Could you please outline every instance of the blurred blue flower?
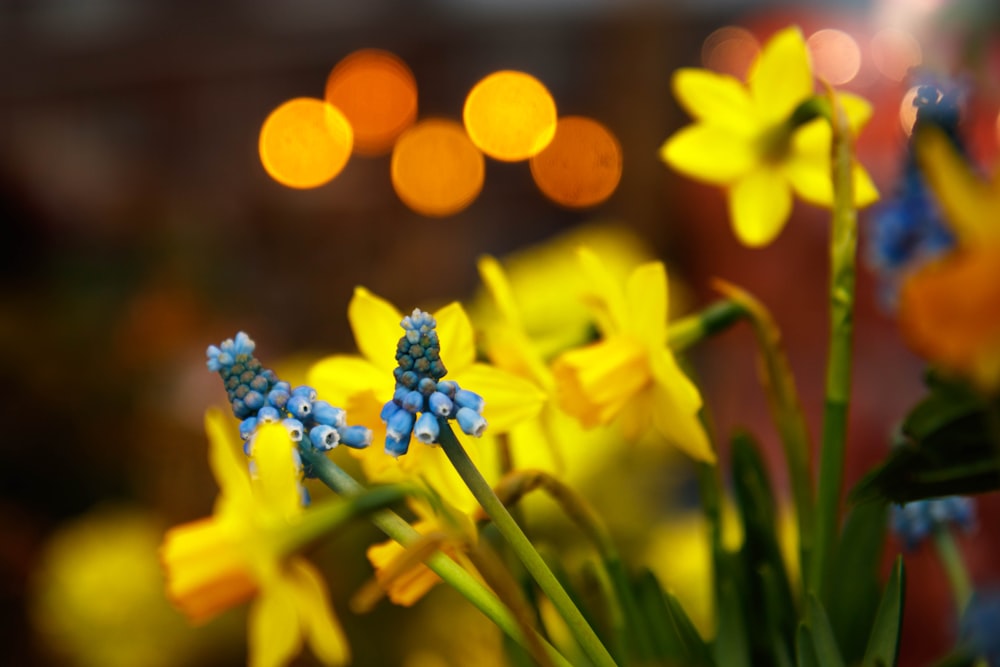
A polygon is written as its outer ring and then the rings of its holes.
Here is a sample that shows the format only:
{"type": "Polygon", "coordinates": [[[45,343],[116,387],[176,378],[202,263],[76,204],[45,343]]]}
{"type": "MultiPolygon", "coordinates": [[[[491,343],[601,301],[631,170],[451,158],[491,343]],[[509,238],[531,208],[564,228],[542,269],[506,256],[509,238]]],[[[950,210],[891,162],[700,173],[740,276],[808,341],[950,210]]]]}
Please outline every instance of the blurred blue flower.
{"type": "Polygon", "coordinates": [[[895,193],[874,209],[869,235],[868,256],[870,265],[880,274],[882,298],[888,307],[894,308],[898,289],[898,283],[903,272],[942,254],[954,246],[955,238],[943,218],[939,207],[919,169],[913,148],[913,139],[924,128],[933,126],[943,131],[949,138],[961,154],[965,153],[958,131],[966,89],[964,85],[945,78],[924,74],[916,77],[917,93],[913,100],[916,116],[906,153],[902,177],[895,193]]]}
{"type": "Polygon", "coordinates": [[[1000,667],[1000,618],[1000,590],[994,589],[974,592],[963,614],[960,625],[961,641],[975,656],[985,658],[992,667],[1000,667]]]}
{"type": "Polygon", "coordinates": [[[970,498],[959,496],[951,496],[942,498],[916,501],[900,505],[893,505],[890,509],[890,529],[903,543],[907,550],[915,550],[937,528],[946,528],[952,524],[969,531],[975,524],[974,503],[970,498]]]}

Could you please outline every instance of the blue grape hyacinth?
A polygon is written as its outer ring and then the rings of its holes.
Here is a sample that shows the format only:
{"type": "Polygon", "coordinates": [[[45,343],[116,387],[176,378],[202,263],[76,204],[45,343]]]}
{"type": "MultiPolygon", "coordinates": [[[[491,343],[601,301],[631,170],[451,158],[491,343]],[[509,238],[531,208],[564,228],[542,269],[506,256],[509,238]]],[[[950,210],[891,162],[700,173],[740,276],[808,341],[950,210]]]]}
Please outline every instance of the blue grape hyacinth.
{"type": "Polygon", "coordinates": [[[345,411],[319,399],[315,390],[307,385],[291,387],[289,383],[279,380],[274,372],[265,368],[253,355],[255,344],[246,333],[240,332],[232,339],[227,339],[218,346],[212,345],[207,348],[207,367],[222,377],[234,415],[241,420],[240,435],[244,442],[244,452],[252,457],[253,437],[258,424],[280,422],[285,426],[292,440],[301,446],[309,446],[320,451],[328,451],[340,445],[358,449],[365,448],[371,443],[372,433],[367,427],[347,425],[345,411]]]}
{"type": "Polygon", "coordinates": [[[439,420],[454,420],[464,433],[480,438],[488,424],[482,415],[484,400],[476,393],[460,388],[457,383],[441,379],[448,373],[440,357],[440,349],[435,318],[416,308],[411,315],[404,317],[400,324],[405,332],[398,342],[396,354],[397,366],[394,370],[395,386],[393,398],[382,407],[381,416],[387,427],[385,445],[386,453],[396,457],[407,453],[412,436],[429,445],[438,443],[441,425],[439,420]]]}
{"type": "Polygon", "coordinates": [[[935,530],[953,525],[969,531],[975,523],[974,503],[970,498],[961,496],[951,496],[940,498],[915,501],[900,505],[893,505],[890,510],[890,529],[903,543],[907,550],[915,550],[935,530]]]}
{"type": "Polygon", "coordinates": [[[965,151],[959,135],[959,125],[966,88],[953,81],[924,74],[916,79],[917,92],[913,100],[916,116],[905,156],[900,184],[893,195],[873,210],[868,249],[869,264],[882,276],[883,301],[890,307],[894,306],[900,277],[902,273],[951,249],[955,243],[954,235],[945,222],[939,207],[920,170],[913,148],[913,140],[924,128],[935,127],[944,132],[962,155],[965,151]]]}

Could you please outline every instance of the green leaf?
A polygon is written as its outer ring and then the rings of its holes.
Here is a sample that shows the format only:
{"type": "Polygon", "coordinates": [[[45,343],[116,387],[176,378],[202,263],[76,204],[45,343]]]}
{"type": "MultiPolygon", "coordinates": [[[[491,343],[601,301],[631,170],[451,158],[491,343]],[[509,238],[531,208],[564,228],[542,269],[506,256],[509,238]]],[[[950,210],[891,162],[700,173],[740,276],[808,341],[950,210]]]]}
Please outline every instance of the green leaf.
{"type": "Polygon", "coordinates": [[[807,598],[807,610],[806,617],[808,626],[810,630],[814,654],[819,667],[844,667],[844,663],[826,613],[818,599],[810,593],[807,598]]]}
{"type": "Polygon", "coordinates": [[[856,506],[848,513],[831,565],[831,585],[827,586],[826,609],[844,659],[852,664],[862,660],[881,595],[880,580],[880,569],[887,521],[885,505],[869,503],[856,506]]]}
{"type": "Polygon", "coordinates": [[[651,638],[656,657],[669,664],[681,664],[695,666],[708,666],[713,664],[707,647],[674,595],[663,591],[655,575],[649,569],[640,571],[635,584],[635,596],[642,613],[640,621],[643,625],[643,631],[651,638]]]}
{"type": "Polygon", "coordinates": [[[1000,488],[1000,458],[990,432],[991,411],[997,411],[1000,406],[990,403],[964,384],[947,383],[933,377],[928,380],[932,392],[907,415],[901,429],[902,439],[884,462],[867,474],[851,492],[852,501],[885,500],[900,503],[936,496],[980,493],[1000,488]]]}
{"type": "Polygon", "coordinates": [[[868,666],[882,665],[886,667],[894,667],[898,656],[899,645],[905,596],[905,571],[902,557],[898,556],[894,567],[881,599],[864,656],[864,664],[868,666]]]}
{"type": "Polygon", "coordinates": [[[820,667],[811,631],[805,623],[801,623],[798,627],[796,635],[796,663],[798,667],[820,667]]]}
{"type": "Polygon", "coordinates": [[[773,661],[773,635],[787,637],[790,645],[796,622],[795,602],[777,537],[775,521],[777,510],[766,469],[755,441],[747,434],[740,433],[733,440],[733,480],[736,499],[744,530],[744,539],[738,564],[743,568],[742,577],[745,586],[746,614],[746,629],[752,645],[751,650],[756,662],[773,661]]]}
{"type": "Polygon", "coordinates": [[[725,580],[719,583],[718,608],[718,625],[717,634],[714,644],[714,655],[716,664],[728,667],[751,667],[751,652],[747,636],[746,625],[744,621],[740,597],[732,581],[725,580]]]}

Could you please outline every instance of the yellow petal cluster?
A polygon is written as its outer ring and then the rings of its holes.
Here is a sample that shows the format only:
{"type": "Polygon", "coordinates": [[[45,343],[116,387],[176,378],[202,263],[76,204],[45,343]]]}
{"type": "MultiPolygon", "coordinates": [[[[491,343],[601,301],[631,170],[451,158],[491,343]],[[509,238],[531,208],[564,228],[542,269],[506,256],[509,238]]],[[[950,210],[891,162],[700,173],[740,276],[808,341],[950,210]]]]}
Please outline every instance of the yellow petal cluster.
{"type": "MultiPolygon", "coordinates": [[[[809,203],[829,207],[833,200],[830,150],[832,135],[829,123],[820,117],[798,126],[792,116],[799,106],[814,96],[814,80],[807,46],[798,27],[781,30],[769,40],[750,69],[747,83],[703,69],[687,68],[676,70],[672,80],[674,93],[683,108],[696,120],[673,135],[661,148],[660,157],[673,168],[689,177],[726,188],[732,226],[741,243],[754,247],[766,245],[777,237],[791,212],[793,193],[809,203]]],[[[839,93],[836,100],[844,109],[853,132],[857,133],[871,116],[871,106],[865,100],[847,93],[839,93]]],[[[859,208],[875,202],[879,196],[866,171],[856,163],[853,168],[855,203],[859,208]]]]}
{"type": "Polygon", "coordinates": [[[1000,229],[996,224],[1000,217],[1000,168],[995,168],[991,179],[985,180],[976,175],[940,132],[925,129],[917,138],[917,154],[922,169],[958,241],[958,248],[936,261],[925,265],[905,278],[900,295],[900,325],[910,345],[917,351],[946,371],[968,378],[984,389],[994,390],[1000,387],[1000,229]]]}
{"type": "Polygon", "coordinates": [[[626,438],[635,439],[651,425],[666,439],[698,460],[715,462],[715,455],[697,415],[703,404],[698,390],[681,370],[667,342],[668,286],[666,269],[661,262],[649,262],[636,267],[623,287],[614,280],[595,253],[585,248],[579,248],[578,258],[589,283],[589,291],[584,295],[602,335],[600,342],[565,352],[554,361],[552,368],[557,383],[560,406],[587,426],[619,422],[626,438]]]}
{"type": "Polygon", "coordinates": [[[212,517],[175,527],[166,533],[160,555],[166,575],[168,597],[194,622],[204,622],[231,607],[252,600],[249,618],[250,665],[262,667],[285,665],[300,652],[305,639],[316,656],[325,665],[342,665],[350,661],[346,637],[333,615],[324,583],[315,568],[301,557],[286,555],[286,538],[301,520],[302,511],[298,487],[298,476],[287,431],[279,425],[266,425],[257,431],[254,450],[257,473],[252,480],[221,413],[213,409],[206,414],[211,467],[221,490],[212,517]]]}

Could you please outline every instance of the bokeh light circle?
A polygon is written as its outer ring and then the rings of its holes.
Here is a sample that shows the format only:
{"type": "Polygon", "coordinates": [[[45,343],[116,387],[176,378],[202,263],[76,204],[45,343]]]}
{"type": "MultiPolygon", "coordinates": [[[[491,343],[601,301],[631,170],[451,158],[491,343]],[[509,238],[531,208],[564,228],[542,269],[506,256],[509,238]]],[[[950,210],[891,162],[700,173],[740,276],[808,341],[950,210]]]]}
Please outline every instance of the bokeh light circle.
{"type": "Polygon", "coordinates": [[[304,189],[317,187],[329,181],[342,171],[352,153],[353,133],[347,118],[336,108],[322,100],[302,97],[289,100],[272,111],[263,123],[259,138],[259,153],[262,164],[269,175],[278,182],[289,187],[304,189]]]}
{"type": "Polygon", "coordinates": [[[922,49],[916,38],[908,32],[897,28],[884,28],[875,34],[871,41],[872,60],[877,70],[888,79],[895,81],[902,81],[907,75],[910,69],[922,64],[922,49]]]}
{"type": "MultiPolygon", "coordinates": [[[[927,89],[927,86],[918,85],[909,88],[904,95],[900,104],[899,113],[900,124],[904,132],[907,136],[911,135],[916,121],[918,110],[914,103],[921,89],[927,89]]],[[[941,90],[936,90],[937,100],[941,99],[941,90]]]]}
{"type": "Polygon", "coordinates": [[[554,137],[546,148],[530,160],[530,170],[536,184],[545,195],[557,204],[572,208],[582,208],[596,205],[604,201],[614,192],[621,178],[622,166],[622,153],[620,144],[613,134],[602,124],[592,119],[579,116],[567,116],[558,120],[554,137]]]}
{"type": "Polygon", "coordinates": [[[499,160],[513,162],[527,159],[539,153],[553,139],[557,118],[556,105],[551,95],[542,83],[530,75],[522,72],[506,70],[493,73],[477,83],[468,94],[463,109],[463,118],[466,130],[473,143],[487,155],[499,160]]]}
{"type": "Polygon", "coordinates": [[[748,74],[750,66],[760,51],[760,45],[756,38],[746,29],[734,26],[724,26],[712,32],[703,42],[701,53],[702,64],[708,69],[744,80],[748,74]]]}
{"type": "Polygon", "coordinates": [[[817,76],[833,85],[841,85],[849,82],[855,78],[860,70],[861,64],[861,50],[854,38],[845,32],[833,29],[825,29],[814,32],[806,41],[811,54],[815,72],[817,76]]]}
{"type": "Polygon", "coordinates": [[[485,174],[485,160],[482,153],[472,142],[461,125],[454,121],[443,119],[428,119],[419,122],[404,132],[396,142],[391,159],[391,180],[396,193],[407,206],[416,212],[427,216],[442,217],[457,213],[469,205],[478,195],[483,185],[485,174]]]}
{"type": "Polygon", "coordinates": [[[408,127],[414,123],[417,116],[417,90],[416,81],[410,69],[400,58],[389,52],[375,49],[363,49],[348,55],[333,68],[328,77],[325,92],[326,101],[340,109],[350,122],[354,131],[354,151],[363,155],[381,155],[390,151],[396,138],[408,127]]]}

